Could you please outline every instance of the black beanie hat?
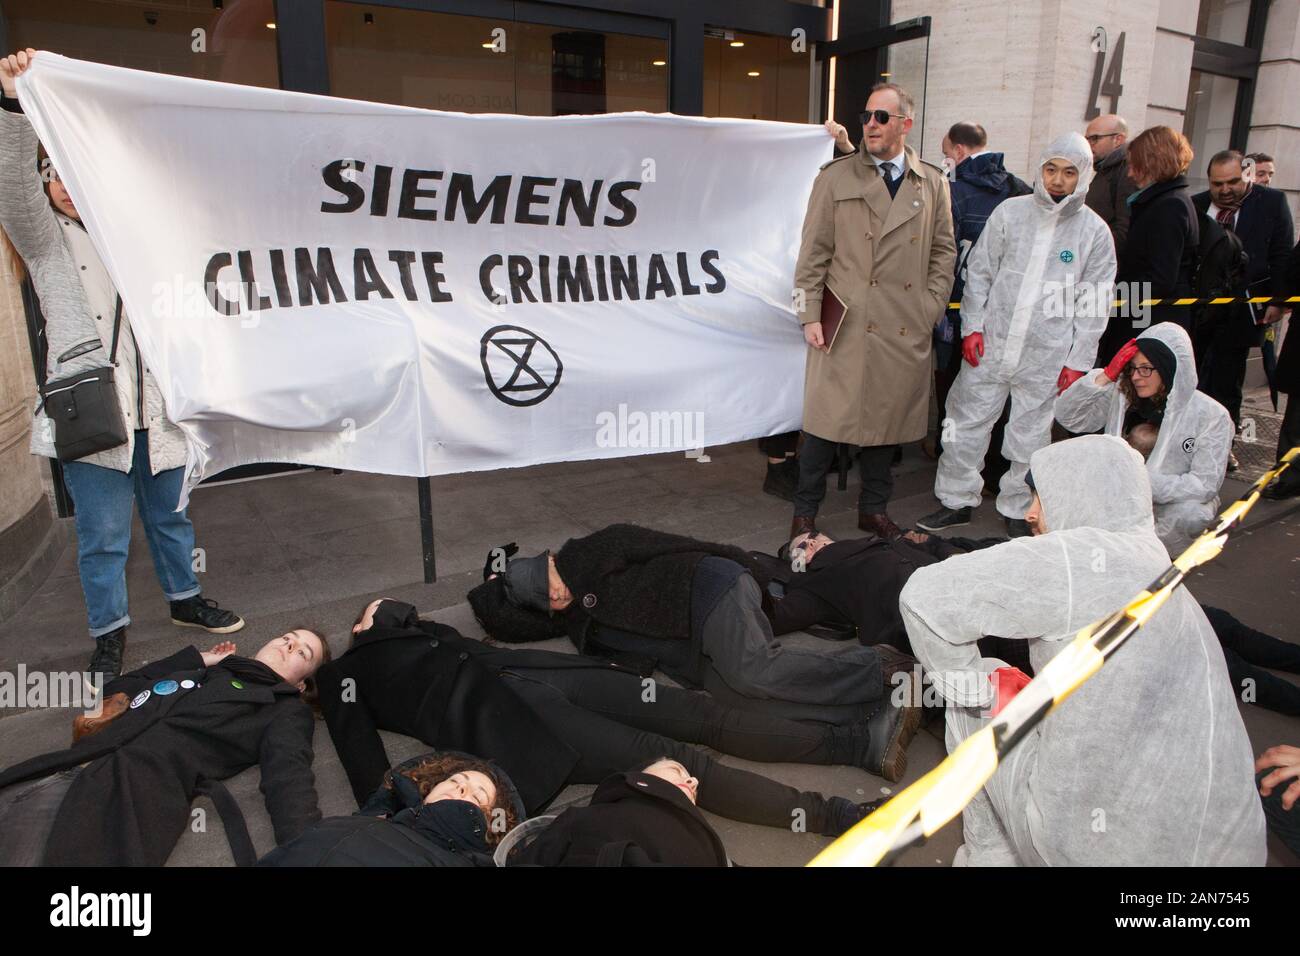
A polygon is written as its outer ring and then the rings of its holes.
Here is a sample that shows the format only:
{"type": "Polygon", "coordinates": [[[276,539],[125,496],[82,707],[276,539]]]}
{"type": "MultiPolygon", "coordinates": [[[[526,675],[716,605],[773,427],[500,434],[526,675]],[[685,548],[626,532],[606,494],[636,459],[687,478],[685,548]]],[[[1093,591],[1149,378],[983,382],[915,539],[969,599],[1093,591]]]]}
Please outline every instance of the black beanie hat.
{"type": "Polygon", "coordinates": [[[1153,336],[1138,338],[1137,343],[1138,347],[1160,376],[1166,390],[1171,392],[1177,368],[1177,360],[1174,354],[1163,341],[1153,336]]]}

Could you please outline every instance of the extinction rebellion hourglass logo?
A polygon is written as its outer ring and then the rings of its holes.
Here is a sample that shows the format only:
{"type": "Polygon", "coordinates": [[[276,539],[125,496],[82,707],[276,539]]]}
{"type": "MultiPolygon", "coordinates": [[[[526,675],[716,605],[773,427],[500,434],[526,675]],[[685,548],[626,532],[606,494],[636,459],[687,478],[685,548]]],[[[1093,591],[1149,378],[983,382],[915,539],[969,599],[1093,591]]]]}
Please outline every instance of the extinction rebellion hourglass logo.
{"type": "Polygon", "coordinates": [[[491,328],[482,336],[480,358],[488,387],[494,396],[504,403],[515,406],[535,405],[549,397],[559,383],[564,366],[558,355],[550,345],[533,332],[518,326],[503,325],[491,328]]]}

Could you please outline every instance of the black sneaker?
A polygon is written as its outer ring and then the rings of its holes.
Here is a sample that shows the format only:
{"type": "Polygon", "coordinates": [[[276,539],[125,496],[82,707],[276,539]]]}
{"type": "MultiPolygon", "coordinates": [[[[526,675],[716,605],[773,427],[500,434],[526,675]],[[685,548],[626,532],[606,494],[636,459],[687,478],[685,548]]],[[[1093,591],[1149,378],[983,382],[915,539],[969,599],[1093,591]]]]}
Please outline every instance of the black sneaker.
{"type": "Polygon", "coordinates": [[[1032,536],[1032,532],[1027,522],[1023,519],[1005,518],[1009,538],[1013,538],[1032,536]]]}
{"type": "Polygon", "coordinates": [[[792,501],[799,480],[799,467],[797,458],[786,458],[782,463],[768,463],[766,476],[762,487],[764,492],[787,501],[792,501]]]}
{"type": "Polygon", "coordinates": [[[85,683],[88,691],[92,696],[97,695],[100,690],[121,675],[126,637],[126,627],[122,627],[96,638],[96,646],[86,670],[85,683]]]}
{"type": "Polygon", "coordinates": [[[219,608],[215,600],[204,598],[200,594],[182,600],[170,602],[171,619],[173,623],[182,626],[198,627],[216,634],[226,634],[235,632],[241,629],[245,622],[237,615],[230,611],[219,608]]]}
{"type": "Polygon", "coordinates": [[[869,740],[864,769],[891,782],[899,781],[906,774],[906,750],[920,725],[922,714],[922,684],[915,670],[907,676],[908,687],[900,688],[904,694],[902,707],[892,702],[896,691],[893,687],[886,693],[881,707],[867,722],[869,740]]]}
{"type": "Polygon", "coordinates": [[[972,507],[965,507],[956,509],[942,508],[916,522],[916,526],[926,531],[937,532],[950,528],[969,525],[972,514],[972,507]]]}

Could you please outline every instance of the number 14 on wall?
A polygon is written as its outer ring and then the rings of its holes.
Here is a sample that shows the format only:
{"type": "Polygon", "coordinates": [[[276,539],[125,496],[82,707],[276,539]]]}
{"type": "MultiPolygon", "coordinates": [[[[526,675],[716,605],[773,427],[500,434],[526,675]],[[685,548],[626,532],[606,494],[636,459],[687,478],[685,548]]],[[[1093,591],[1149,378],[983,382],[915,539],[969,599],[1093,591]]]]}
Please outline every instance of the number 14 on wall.
{"type": "Polygon", "coordinates": [[[1104,28],[1098,27],[1092,35],[1091,45],[1096,54],[1088,107],[1084,119],[1089,121],[1100,115],[1101,111],[1097,104],[1099,94],[1110,98],[1110,113],[1118,113],[1118,101],[1123,91],[1121,76],[1126,33],[1120,33],[1111,57],[1109,68],[1104,67],[1107,50],[1107,38],[1104,28]]]}

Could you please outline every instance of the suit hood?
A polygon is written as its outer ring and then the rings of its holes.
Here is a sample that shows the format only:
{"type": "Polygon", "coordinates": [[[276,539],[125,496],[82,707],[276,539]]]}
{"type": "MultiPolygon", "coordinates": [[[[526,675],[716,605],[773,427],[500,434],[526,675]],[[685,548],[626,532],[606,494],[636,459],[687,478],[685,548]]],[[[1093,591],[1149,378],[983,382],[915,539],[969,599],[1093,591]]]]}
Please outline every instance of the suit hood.
{"type": "Polygon", "coordinates": [[[1142,530],[1155,533],[1150,483],[1145,463],[1140,454],[1120,438],[1109,435],[1086,435],[1047,446],[1032,455],[1029,464],[1035,488],[1042,502],[1043,514],[1049,533],[1077,528],[1092,528],[1116,532],[1142,530]]]}
{"type": "Polygon", "coordinates": [[[1035,201],[1039,206],[1059,210],[1059,215],[1072,216],[1084,207],[1086,196],[1094,175],[1091,151],[1084,137],[1075,131],[1055,138],[1041,153],[1034,173],[1034,191],[1035,201]],[[1055,202],[1047,191],[1042,179],[1042,166],[1050,159],[1064,158],[1078,169],[1079,177],[1074,191],[1059,204],[1055,202]]]}

